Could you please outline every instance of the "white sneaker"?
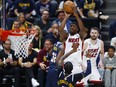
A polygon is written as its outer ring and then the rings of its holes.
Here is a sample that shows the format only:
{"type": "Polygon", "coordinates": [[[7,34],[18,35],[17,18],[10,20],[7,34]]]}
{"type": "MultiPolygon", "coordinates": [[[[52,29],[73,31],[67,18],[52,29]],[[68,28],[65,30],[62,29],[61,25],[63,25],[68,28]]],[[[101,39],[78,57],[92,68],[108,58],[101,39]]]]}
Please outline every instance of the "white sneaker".
{"type": "Polygon", "coordinates": [[[32,85],[34,87],[39,86],[39,83],[33,78],[31,79],[32,85]]]}
{"type": "Polygon", "coordinates": [[[100,19],[105,20],[106,20],[110,17],[107,15],[100,15],[100,19]]]}

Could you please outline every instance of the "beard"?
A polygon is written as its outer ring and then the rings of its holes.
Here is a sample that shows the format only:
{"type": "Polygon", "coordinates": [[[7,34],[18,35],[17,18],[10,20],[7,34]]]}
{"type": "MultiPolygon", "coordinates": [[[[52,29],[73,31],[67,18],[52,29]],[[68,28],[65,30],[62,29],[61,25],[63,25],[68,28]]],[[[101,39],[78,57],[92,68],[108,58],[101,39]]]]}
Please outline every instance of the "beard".
{"type": "Polygon", "coordinates": [[[76,33],[72,31],[70,31],[71,36],[72,35],[75,35],[76,33]]]}
{"type": "Polygon", "coordinates": [[[4,47],[5,50],[9,51],[11,49],[9,48],[4,47]]]}
{"type": "Polygon", "coordinates": [[[98,38],[95,36],[91,36],[92,41],[93,40],[96,40],[98,38]]]}

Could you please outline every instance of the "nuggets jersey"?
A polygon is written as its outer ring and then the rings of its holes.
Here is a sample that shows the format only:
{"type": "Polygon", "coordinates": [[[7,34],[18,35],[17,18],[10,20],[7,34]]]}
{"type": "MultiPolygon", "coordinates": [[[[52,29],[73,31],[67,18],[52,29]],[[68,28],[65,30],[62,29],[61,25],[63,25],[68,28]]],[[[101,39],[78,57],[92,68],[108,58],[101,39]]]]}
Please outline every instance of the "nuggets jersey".
{"type": "Polygon", "coordinates": [[[74,76],[75,75],[70,74],[67,76],[64,75],[66,74],[62,71],[59,75],[57,85],[58,83],[58,87],[75,87],[73,82],[74,76]]]}
{"type": "Polygon", "coordinates": [[[68,56],[69,57],[65,59],[64,62],[70,61],[73,65],[73,69],[72,74],[74,71],[74,75],[77,71],[79,74],[82,70],[82,69],[79,63],[83,62],[82,61],[82,56],[81,58],[82,50],[82,42],[80,38],[80,35],[78,34],[73,35],[73,36],[69,34],[69,35],[66,41],[65,42],[65,54],[72,50],[73,48],[72,47],[73,43],[78,42],[79,43],[79,47],[77,48],[77,52],[75,52],[68,56]]]}
{"type": "Polygon", "coordinates": [[[86,51],[89,51],[91,54],[91,65],[92,67],[96,67],[96,63],[97,65],[96,61],[100,52],[101,48],[101,43],[100,39],[97,39],[97,41],[95,45],[93,45],[90,40],[91,39],[87,39],[86,38],[85,43],[88,43],[88,47],[87,48],[84,52],[84,55],[86,55],[86,51]]]}

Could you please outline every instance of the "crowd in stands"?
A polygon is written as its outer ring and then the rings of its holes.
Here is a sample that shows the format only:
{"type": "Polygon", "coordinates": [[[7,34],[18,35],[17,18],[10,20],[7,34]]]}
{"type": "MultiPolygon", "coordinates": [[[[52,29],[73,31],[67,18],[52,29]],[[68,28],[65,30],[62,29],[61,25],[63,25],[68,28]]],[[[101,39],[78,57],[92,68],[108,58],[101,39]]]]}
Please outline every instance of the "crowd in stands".
{"type": "MultiPolygon", "coordinates": [[[[25,58],[15,56],[15,50],[11,49],[12,42],[9,38],[4,41],[0,38],[0,87],[2,87],[3,76],[9,74],[7,75],[13,74],[15,80],[14,87],[21,87],[21,80],[20,82],[21,75],[25,75],[26,79],[26,87],[80,87],[80,84],[86,86],[88,85],[88,80],[94,82],[99,82],[98,83],[104,82],[105,87],[116,87],[116,30],[116,20],[110,26],[110,35],[111,43],[105,54],[104,47],[104,43],[99,37],[100,33],[99,25],[92,26],[90,23],[88,28],[85,26],[87,22],[83,23],[82,19],[93,18],[100,20],[97,18],[105,19],[109,16],[99,17],[100,6],[102,5],[103,0],[72,0],[75,5],[73,8],[73,14],[68,14],[63,11],[63,4],[68,0],[6,0],[6,8],[0,0],[0,11],[2,12],[4,7],[6,12],[6,13],[0,16],[1,19],[3,19],[3,16],[6,16],[6,31],[8,30],[12,33],[19,34],[26,34],[27,36],[31,34],[35,35],[28,47],[28,56],[25,58]],[[75,20],[71,20],[71,18],[75,20]],[[89,34],[89,39],[88,37],[89,34]]],[[[0,33],[1,37],[5,36],[0,33]]],[[[0,29],[0,32],[5,31],[0,29]]]]}

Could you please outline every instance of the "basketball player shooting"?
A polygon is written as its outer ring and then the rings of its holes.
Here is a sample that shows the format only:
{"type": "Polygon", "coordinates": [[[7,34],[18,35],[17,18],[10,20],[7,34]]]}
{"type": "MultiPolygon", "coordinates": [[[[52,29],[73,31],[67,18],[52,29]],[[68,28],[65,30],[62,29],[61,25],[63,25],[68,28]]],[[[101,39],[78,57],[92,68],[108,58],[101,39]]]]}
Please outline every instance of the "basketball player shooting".
{"type": "Polygon", "coordinates": [[[64,54],[68,53],[71,49],[72,51],[72,44],[74,43],[78,43],[79,45],[79,47],[78,47],[76,52],[71,54],[72,55],[68,56],[68,58],[63,61],[65,62],[69,61],[73,64],[73,68],[72,72],[73,74],[82,72],[81,64],[82,62],[82,54],[81,56],[82,52],[82,40],[84,40],[84,38],[85,38],[87,34],[87,30],[84,26],[83,23],[79,17],[77,11],[76,7],[73,7],[73,14],[76,18],[77,22],[73,22],[70,27],[70,32],[69,34],[64,31],[64,28],[67,20],[70,16],[72,14],[69,14],[65,13],[65,17],[59,28],[59,33],[62,38],[62,39],[65,44],[65,52],[64,54]]]}

